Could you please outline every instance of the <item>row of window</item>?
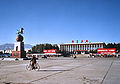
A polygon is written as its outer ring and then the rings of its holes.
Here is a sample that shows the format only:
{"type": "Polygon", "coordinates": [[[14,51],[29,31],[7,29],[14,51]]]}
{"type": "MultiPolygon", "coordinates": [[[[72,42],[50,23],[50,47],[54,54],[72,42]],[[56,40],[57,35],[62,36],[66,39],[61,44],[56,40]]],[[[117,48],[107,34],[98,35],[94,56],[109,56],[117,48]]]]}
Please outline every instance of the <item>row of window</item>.
{"type": "Polygon", "coordinates": [[[98,45],[98,44],[94,45],[61,45],[60,48],[63,52],[64,50],[67,51],[80,50],[94,50],[98,48],[103,48],[103,45],[101,44],[98,45]]]}

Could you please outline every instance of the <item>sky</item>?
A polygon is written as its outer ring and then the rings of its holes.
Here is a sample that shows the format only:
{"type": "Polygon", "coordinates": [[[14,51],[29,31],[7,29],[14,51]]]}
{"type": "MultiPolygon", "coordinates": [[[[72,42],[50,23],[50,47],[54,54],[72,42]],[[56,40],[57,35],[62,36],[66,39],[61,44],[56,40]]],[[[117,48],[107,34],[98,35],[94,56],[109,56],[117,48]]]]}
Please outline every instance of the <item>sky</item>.
{"type": "Polygon", "coordinates": [[[120,43],[120,0],[0,0],[0,44],[10,43],[14,43],[16,41],[17,31],[18,30],[23,27],[24,29],[24,35],[23,33],[24,38],[24,42],[27,44],[33,44],[31,45],[46,43],[56,44],[63,43],[71,43],[73,39],[74,41],[78,40],[80,42],[82,39],[83,41],[87,40],[90,42],[95,42],[116,43],[120,43]]]}

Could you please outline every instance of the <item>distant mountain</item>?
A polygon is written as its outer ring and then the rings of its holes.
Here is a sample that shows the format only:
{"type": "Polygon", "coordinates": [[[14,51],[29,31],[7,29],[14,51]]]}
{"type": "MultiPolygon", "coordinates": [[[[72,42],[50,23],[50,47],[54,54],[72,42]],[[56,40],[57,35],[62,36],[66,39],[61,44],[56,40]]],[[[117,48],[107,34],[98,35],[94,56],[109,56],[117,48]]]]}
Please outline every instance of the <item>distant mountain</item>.
{"type": "Polygon", "coordinates": [[[29,44],[26,44],[24,45],[25,49],[29,49],[33,47],[33,46],[29,44]]]}
{"type": "MultiPolygon", "coordinates": [[[[9,43],[1,45],[0,46],[0,50],[10,49],[14,49],[14,44],[10,43],[9,43]]],[[[28,44],[26,44],[24,45],[25,49],[29,49],[32,48],[32,45],[28,44]]]]}

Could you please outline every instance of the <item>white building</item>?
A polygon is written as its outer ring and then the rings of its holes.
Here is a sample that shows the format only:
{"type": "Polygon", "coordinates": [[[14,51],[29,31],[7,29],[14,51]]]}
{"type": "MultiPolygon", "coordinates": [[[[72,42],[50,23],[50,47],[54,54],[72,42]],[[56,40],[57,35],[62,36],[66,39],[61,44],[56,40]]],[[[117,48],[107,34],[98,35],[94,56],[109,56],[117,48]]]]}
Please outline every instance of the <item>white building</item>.
{"type": "Polygon", "coordinates": [[[71,52],[69,53],[83,54],[87,51],[94,50],[96,50],[98,48],[103,48],[105,44],[104,42],[98,42],[90,43],[86,42],[88,43],[70,43],[58,44],[59,49],[62,51],[71,52]]]}
{"type": "Polygon", "coordinates": [[[0,50],[0,52],[4,53],[4,50],[0,50]]]}
{"type": "Polygon", "coordinates": [[[5,53],[3,54],[7,53],[12,54],[12,51],[14,50],[8,49],[4,50],[0,50],[0,52],[5,53]]]}

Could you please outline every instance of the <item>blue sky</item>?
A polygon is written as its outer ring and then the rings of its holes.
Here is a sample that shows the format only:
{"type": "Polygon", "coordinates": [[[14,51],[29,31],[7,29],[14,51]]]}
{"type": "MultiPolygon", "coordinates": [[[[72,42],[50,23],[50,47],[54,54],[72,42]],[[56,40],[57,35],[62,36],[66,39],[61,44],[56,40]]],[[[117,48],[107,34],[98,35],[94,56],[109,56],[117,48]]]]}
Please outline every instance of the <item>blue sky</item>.
{"type": "Polygon", "coordinates": [[[73,40],[79,40],[79,42],[82,40],[88,40],[91,42],[103,42],[107,43],[111,42],[114,43],[119,43],[120,41],[120,32],[119,34],[120,28],[120,0],[0,0],[0,31],[1,29],[0,36],[0,44],[9,43],[14,43],[17,35],[16,33],[18,28],[19,30],[22,26],[24,29],[24,42],[28,44],[32,44],[49,43],[69,43],[73,40]]]}

